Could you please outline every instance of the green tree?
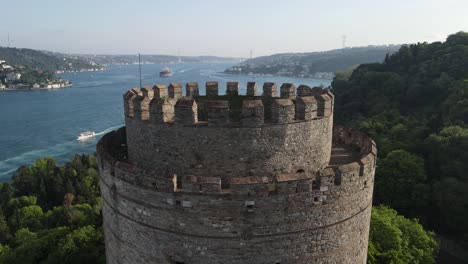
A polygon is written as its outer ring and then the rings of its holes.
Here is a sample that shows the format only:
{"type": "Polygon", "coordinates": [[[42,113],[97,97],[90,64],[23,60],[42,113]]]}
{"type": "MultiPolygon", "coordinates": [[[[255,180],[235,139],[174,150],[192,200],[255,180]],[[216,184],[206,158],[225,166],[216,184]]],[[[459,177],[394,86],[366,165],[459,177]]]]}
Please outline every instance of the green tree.
{"type": "Polygon", "coordinates": [[[378,168],[376,178],[375,199],[378,203],[382,203],[390,206],[408,215],[415,214],[411,211],[415,208],[423,208],[427,206],[429,202],[429,187],[426,182],[427,178],[424,169],[424,163],[423,159],[403,150],[394,150],[383,159],[378,162],[378,168]]]}
{"type": "Polygon", "coordinates": [[[433,193],[433,199],[437,209],[434,211],[433,218],[433,222],[440,224],[446,224],[442,230],[448,234],[459,238],[460,242],[468,246],[468,226],[466,222],[468,217],[468,181],[463,181],[454,177],[448,177],[443,179],[435,181],[433,189],[438,191],[433,193]]]}
{"type": "Polygon", "coordinates": [[[0,263],[16,264],[35,263],[40,263],[55,264],[64,263],[59,259],[53,257],[57,255],[59,241],[70,231],[67,228],[61,227],[60,228],[50,229],[35,233],[30,231],[27,229],[21,229],[16,232],[14,243],[15,247],[11,248],[3,254],[0,254],[0,263]]]}
{"type": "Polygon", "coordinates": [[[4,244],[8,243],[11,239],[12,238],[9,227],[7,223],[6,219],[3,213],[0,208],[0,244],[4,244]]]}
{"type": "Polygon", "coordinates": [[[31,206],[26,206],[19,209],[15,211],[10,219],[10,226],[14,230],[18,230],[23,228],[27,228],[31,230],[36,231],[42,229],[43,225],[42,223],[44,219],[44,214],[41,207],[37,205],[29,205],[31,206]]]}
{"type": "Polygon", "coordinates": [[[438,249],[438,243],[433,232],[425,231],[416,219],[408,219],[400,215],[393,209],[383,206],[379,206],[372,209],[368,256],[368,263],[373,264],[404,264],[409,263],[420,264],[427,264],[436,263],[436,256],[438,249]]]}
{"type": "Polygon", "coordinates": [[[103,233],[102,228],[96,229],[92,226],[85,226],[75,230],[67,235],[66,237],[61,240],[58,246],[58,256],[63,262],[61,263],[75,263],[77,264],[85,262],[101,263],[105,263],[105,256],[103,240],[103,233]]]}
{"type": "Polygon", "coordinates": [[[0,205],[3,209],[6,203],[13,197],[14,189],[12,185],[8,183],[0,183],[0,205]]]}

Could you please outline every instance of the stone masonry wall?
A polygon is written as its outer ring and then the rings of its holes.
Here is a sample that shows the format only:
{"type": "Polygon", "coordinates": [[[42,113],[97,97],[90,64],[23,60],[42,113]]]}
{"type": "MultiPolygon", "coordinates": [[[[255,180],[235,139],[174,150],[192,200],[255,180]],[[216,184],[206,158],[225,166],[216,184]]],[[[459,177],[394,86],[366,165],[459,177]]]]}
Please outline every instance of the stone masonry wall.
{"type": "MultiPolygon", "coordinates": [[[[332,112],[333,98],[324,89],[315,96],[320,100],[307,101],[301,100],[296,106],[294,101],[288,98],[280,99],[265,97],[235,97],[244,102],[239,110],[243,113],[236,122],[232,116],[236,110],[228,98],[213,96],[209,98],[202,97],[182,98],[171,103],[174,107],[159,112],[151,110],[153,105],[161,105],[164,100],[154,94],[153,98],[145,96],[147,87],[140,92],[134,89],[129,91],[125,97],[125,105],[133,105],[133,111],[126,107],[126,124],[129,158],[133,163],[146,167],[157,168],[161,174],[175,174],[181,176],[192,175],[200,177],[222,177],[223,186],[227,185],[231,177],[256,176],[272,178],[277,173],[291,173],[301,170],[308,172],[316,172],[326,167],[330,158],[333,118],[332,112]],[[175,118],[164,122],[159,122],[164,112],[172,112],[175,118]],[[254,107],[261,107],[261,119],[246,120],[259,112],[250,111],[254,107]],[[263,109],[271,108],[271,120],[263,120],[263,109]],[[324,97],[327,103],[321,103],[322,115],[316,115],[321,110],[318,106],[324,97]],[[207,121],[201,121],[203,115],[207,115],[207,121]],[[301,118],[296,118],[298,112],[309,114],[298,114],[301,118]]],[[[207,89],[213,87],[213,82],[208,82],[207,89]]],[[[235,85],[229,82],[231,91],[235,85]]],[[[270,90],[273,84],[267,83],[270,90]]]]}
{"type": "MultiPolygon", "coordinates": [[[[228,126],[216,127],[190,125],[180,127],[175,124],[151,124],[127,117],[127,127],[107,134],[99,141],[97,149],[100,171],[107,263],[268,263],[274,264],[297,263],[365,263],[366,259],[376,155],[375,143],[364,134],[337,127],[331,132],[331,119],[272,124],[267,122],[259,127],[228,126]],[[356,149],[356,161],[331,167],[310,164],[304,149],[315,149],[321,133],[329,133],[336,143],[356,149]],[[132,153],[133,143],[146,150],[149,157],[132,153]]],[[[330,147],[325,154],[317,150],[317,154],[330,158],[330,147]]],[[[257,107],[260,103],[244,104],[257,107]]],[[[198,111],[192,103],[189,108],[198,111]]]]}

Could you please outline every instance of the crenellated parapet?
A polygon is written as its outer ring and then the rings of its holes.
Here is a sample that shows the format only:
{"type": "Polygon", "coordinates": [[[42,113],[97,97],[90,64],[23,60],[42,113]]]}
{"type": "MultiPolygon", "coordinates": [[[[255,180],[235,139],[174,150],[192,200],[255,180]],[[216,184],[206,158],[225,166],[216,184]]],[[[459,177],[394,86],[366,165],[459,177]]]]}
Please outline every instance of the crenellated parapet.
{"type": "Polygon", "coordinates": [[[134,117],[134,102],[136,98],[140,95],[141,95],[141,91],[137,88],[132,88],[123,95],[124,103],[124,109],[125,115],[130,117],[134,117]]]}
{"type": "Polygon", "coordinates": [[[310,120],[332,116],[333,110],[333,94],[326,89],[318,88],[311,88],[302,84],[296,96],[296,87],[290,83],[283,84],[280,89],[280,97],[277,97],[277,87],[275,83],[264,83],[263,88],[263,96],[257,96],[257,84],[253,82],[247,83],[247,95],[239,95],[239,82],[228,82],[226,86],[226,95],[220,95],[218,82],[211,81],[206,83],[206,96],[200,96],[198,83],[190,82],[186,84],[186,96],[182,96],[182,83],[172,83],[167,87],[159,83],[152,88],[147,86],[140,89],[134,88],[125,93],[124,97],[125,113],[126,117],[158,124],[167,124],[217,127],[224,126],[239,126],[256,127],[271,124],[285,124],[310,120]]]}
{"type": "MultiPolygon", "coordinates": [[[[372,185],[377,155],[375,142],[363,133],[346,129],[342,127],[336,127],[334,131],[336,144],[341,144],[359,153],[351,162],[330,166],[318,172],[310,172],[305,168],[296,167],[296,171],[292,173],[277,172],[274,178],[255,176],[239,176],[226,179],[228,188],[223,188],[222,177],[184,175],[177,175],[167,172],[163,174],[157,171],[146,170],[126,160],[118,159],[106,150],[106,146],[111,146],[114,138],[123,139],[120,131],[105,136],[98,146],[98,151],[102,160],[101,167],[111,172],[113,176],[137,185],[162,192],[216,195],[231,195],[237,197],[264,197],[305,193],[310,193],[317,197],[315,204],[325,204],[338,197],[347,193],[357,192],[372,185]]],[[[193,107],[194,101],[185,97],[183,101],[185,107],[193,107]]]]}
{"type": "Polygon", "coordinates": [[[347,145],[351,145],[359,149],[359,150],[362,155],[366,154],[371,154],[376,157],[377,153],[377,149],[375,141],[371,139],[364,133],[357,131],[353,131],[344,127],[340,126],[335,126],[333,133],[333,139],[335,142],[342,143],[347,145]]]}

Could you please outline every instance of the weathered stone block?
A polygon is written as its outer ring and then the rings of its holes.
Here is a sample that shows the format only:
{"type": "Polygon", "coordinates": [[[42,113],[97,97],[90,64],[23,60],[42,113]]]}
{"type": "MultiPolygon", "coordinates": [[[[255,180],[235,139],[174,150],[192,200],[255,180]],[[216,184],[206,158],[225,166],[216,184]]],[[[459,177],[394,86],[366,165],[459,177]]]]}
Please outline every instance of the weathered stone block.
{"type": "Polygon", "coordinates": [[[199,89],[198,82],[190,82],[186,84],[186,96],[189,97],[194,97],[199,96],[199,89]]]}
{"type": "Polygon", "coordinates": [[[317,117],[317,100],[312,96],[307,96],[305,97],[297,97],[296,102],[296,119],[299,120],[311,120],[317,117]]]}
{"type": "Polygon", "coordinates": [[[300,85],[297,89],[297,96],[301,97],[304,96],[313,96],[312,88],[306,85],[300,85]]]}
{"type": "Polygon", "coordinates": [[[197,105],[196,101],[192,98],[188,97],[182,97],[177,100],[177,102],[174,107],[175,119],[175,124],[178,125],[192,125],[198,123],[198,118],[197,105]]]}
{"type": "Polygon", "coordinates": [[[208,81],[210,82],[206,82],[206,95],[209,96],[218,96],[218,82],[216,81],[208,81]]]}
{"type": "Polygon", "coordinates": [[[143,97],[149,97],[147,98],[152,99],[154,95],[153,89],[150,88],[152,87],[147,86],[143,86],[145,87],[141,88],[141,91],[143,95],[143,97]]]}
{"type": "Polygon", "coordinates": [[[208,120],[208,126],[214,126],[212,127],[220,126],[224,126],[228,124],[229,122],[229,104],[227,100],[211,100],[206,103],[208,120]]]}
{"type": "Polygon", "coordinates": [[[295,113],[295,106],[291,99],[276,99],[273,101],[272,108],[272,122],[281,124],[288,123],[294,121],[295,113]]]}
{"type": "Polygon", "coordinates": [[[248,82],[247,87],[247,96],[256,96],[258,95],[257,86],[256,82],[248,82]]]}
{"type": "Polygon", "coordinates": [[[264,109],[263,102],[260,100],[244,100],[242,104],[241,121],[242,126],[249,127],[256,127],[260,126],[264,124],[264,109]]]}
{"type": "Polygon", "coordinates": [[[158,99],[162,99],[166,97],[168,97],[168,89],[165,85],[161,84],[156,84],[153,88],[154,98],[158,99]]]}
{"type": "Polygon", "coordinates": [[[227,82],[227,86],[226,95],[233,96],[239,95],[239,83],[237,82],[227,82]]]}
{"type": "Polygon", "coordinates": [[[280,88],[280,97],[283,98],[293,99],[295,96],[295,92],[296,88],[295,88],[294,84],[290,83],[284,83],[280,88]]]}
{"type": "Polygon", "coordinates": [[[263,96],[266,97],[277,97],[277,87],[275,83],[271,82],[265,82],[263,86],[263,96]]]}
{"type": "Polygon", "coordinates": [[[169,96],[172,98],[177,99],[183,96],[182,93],[182,84],[180,83],[171,83],[168,88],[169,92],[169,96]]]}

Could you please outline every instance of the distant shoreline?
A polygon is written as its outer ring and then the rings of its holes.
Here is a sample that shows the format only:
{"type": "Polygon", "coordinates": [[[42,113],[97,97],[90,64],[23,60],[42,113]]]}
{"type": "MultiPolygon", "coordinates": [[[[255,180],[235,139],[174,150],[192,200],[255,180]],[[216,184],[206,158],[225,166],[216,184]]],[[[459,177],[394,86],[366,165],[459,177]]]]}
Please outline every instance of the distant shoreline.
{"type": "Polygon", "coordinates": [[[310,76],[306,76],[290,75],[272,74],[271,73],[265,74],[255,73],[255,74],[238,72],[223,71],[225,72],[221,72],[221,73],[233,75],[237,75],[250,76],[254,77],[257,76],[261,76],[282,77],[286,77],[299,78],[310,79],[329,80],[333,80],[333,78],[318,77],[310,76]]]}
{"type": "MultiPolygon", "coordinates": [[[[211,61],[207,60],[207,61],[185,62],[180,63],[178,62],[147,62],[143,61],[142,60],[141,65],[173,65],[188,64],[207,63],[228,63],[233,62],[238,63],[238,61],[237,60],[227,61],[211,61]]],[[[140,63],[136,62],[129,62],[127,63],[110,63],[105,65],[109,65],[122,66],[127,65],[137,65],[140,63]]]]}
{"type": "Polygon", "coordinates": [[[97,72],[104,71],[107,69],[104,67],[102,68],[85,69],[75,70],[61,70],[55,71],[55,74],[59,74],[72,73],[89,72],[97,72]]]}
{"type": "Polygon", "coordinates": [[[31,86],[26,86],[18,88],[8,88],[0,89],[0,92],[5,91],[25,91],[42,90],[56,90],[65,88],[73,86],[73,84],[68,84],[61,86],[52,88],[42,87],[35,88],[31,86]]]}

